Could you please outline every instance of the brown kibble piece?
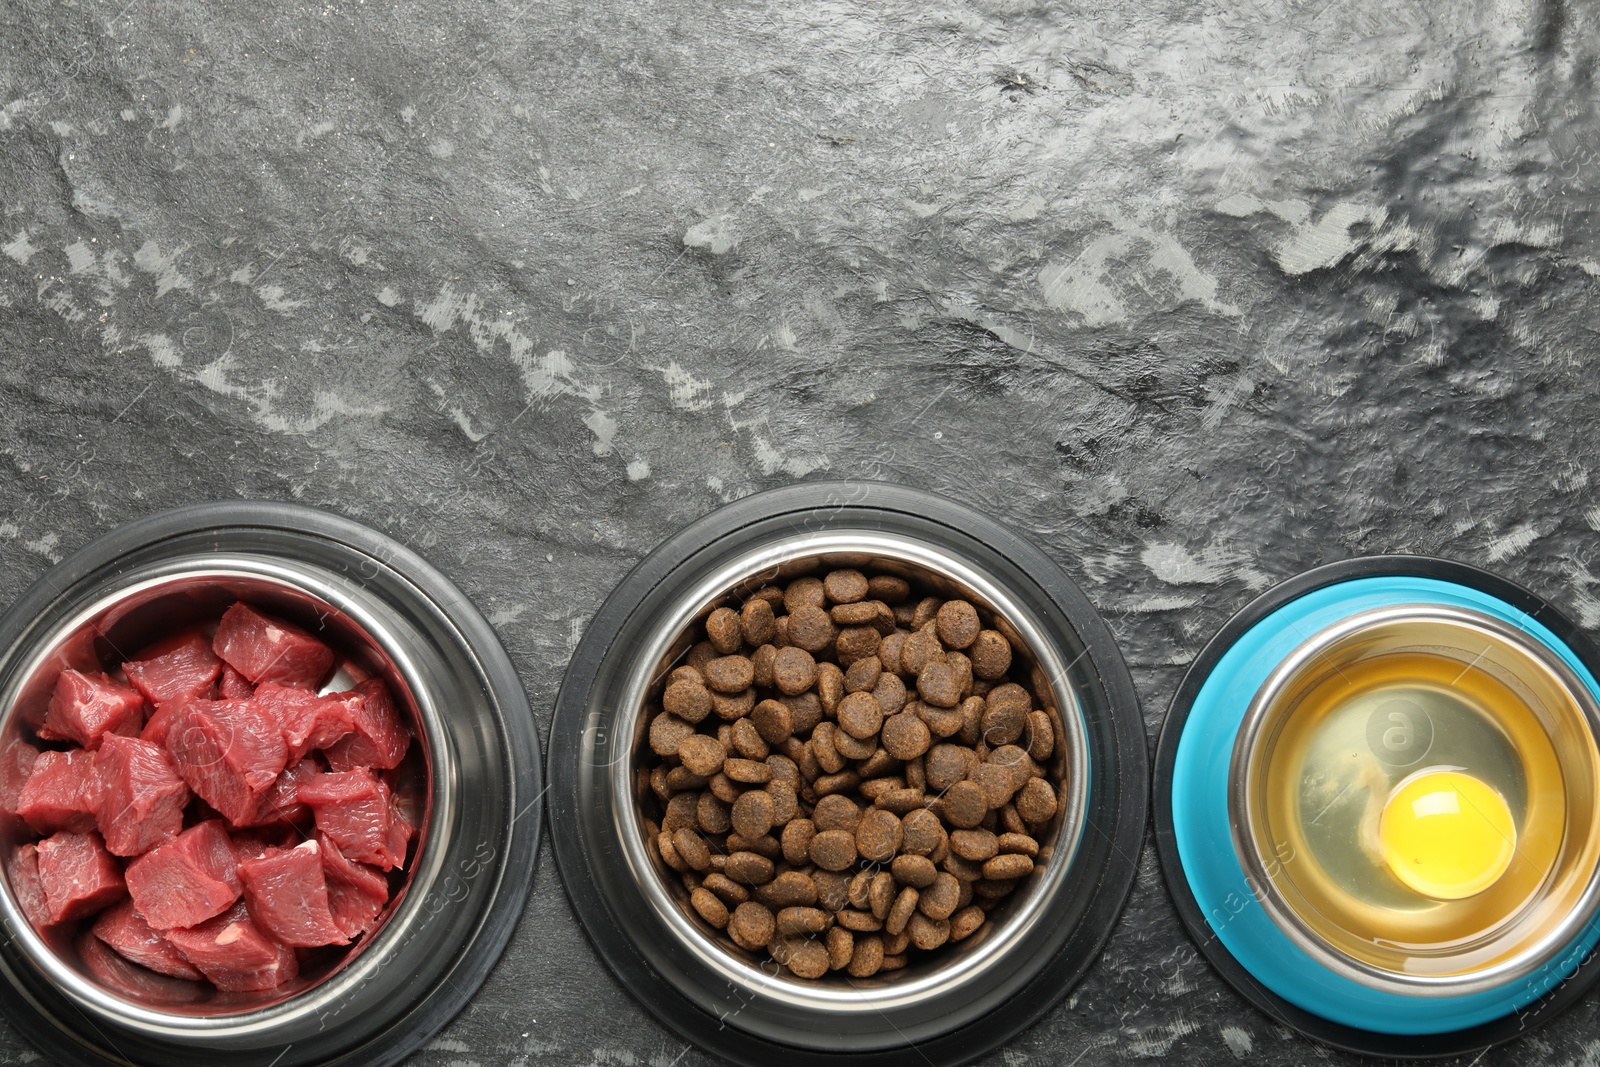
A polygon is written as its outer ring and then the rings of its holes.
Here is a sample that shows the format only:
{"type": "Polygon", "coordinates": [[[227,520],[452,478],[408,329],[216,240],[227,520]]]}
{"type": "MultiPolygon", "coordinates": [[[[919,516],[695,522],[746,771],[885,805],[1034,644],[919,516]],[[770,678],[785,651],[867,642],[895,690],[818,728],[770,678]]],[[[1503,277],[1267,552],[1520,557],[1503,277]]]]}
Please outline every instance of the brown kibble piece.
{"type": "Polygon", "coordinates": [[[876,655],[881,645],[882,636],[874,626],[850,626],[839,630],[834,645],[835,652],[841,665],[847,668],[859,660],[876,655]]]}
{"type": "Polygon", "coordinates": [[[673,832],[673,843],[680,857],[693,870],[703,872],[711,868],[711,852],[705,840],[693,830],[685,828],[673,832]]]}
{"type": "Polygon", "coordinates": [[[966,649],[976,640],[981,628],[977,611],[969,602],[962,600],[951,600],[942,604],[935,615],[936,631],[941,642],[948,649],[966,649]]]}
{"type": "Polygon", "coordinates": [[[987,809],[997,809],[1011,800],[1018,787],[1008,768],[994,763],[983,763],[974,768],[968,779],[981,789],[987,809]]]}
{"type": "Polygon", "coordinates": [[[828,926],[829,917],[827,913],[813,907],[793,906],[780,909],[776,916],[777,933],[782,936],[793,937],[818,934],[823,932],[828,926]]]}
{"type": "Polygon", "coordinates": [[[837,706],[845,694],[844,675],[837,665],[826,661],[817,664],[817,673],[814,697],[819,701],[824,715],[831,716],[836,714],[837,706]]]}
{"type": "Polygon", "coordinates": [[[860,870],[851,877],[848,884],[847,897],[850,906],[858,910],[869,910],[870,892],[875,874],[872,870],[860,870]]]}
{"type": "Polygon", "coordinates": [[[873,695],[883,709],[885,715],[892,715],[904,709],[909,697],[909,692],[903,681],[898,675],[886,671],[880,675],[872,691],[873,695]]]}
{"type": "Polygon", "coordinates": [[[936,619],[937,612],[942,602],[938,597],[928,596],[917,602],[913,609],[910,626],[914,630],[919,630],[936,619]]]}
{"type": "Polygon", "coordinates": [[[765,906],[754,901],[748,901],[738,905],[734,910],[727,925],[727,930],[732,940],[742,948],[755,952],[772,940],[776,927],[773,913],[765,906]]]}
{"type": "Polygon", "coordinates": [[[790,712],[793,734],[800,736],[808,735],[825,717],[820,702],[815,693],[807,693],[794,697],[783,697],[779,700],[790,712]]]}
{"type": "Polygon", "coordinates": [[[822,943],[812,940],[803,940],[794,945],[785,964],[796,977],[807,979],[818,979],[828,972],[830,961],[829,953],[822,943]]]}
{"type": "Polygon", "coordinates": [[[843,830],[828,830],[819,832],[811,841],[808,853],[811,860],[824,870],[835,871],[842,871],[856,861],[856,847],[854,834],[843,830]]]}
{"type": "Polygon", "coordinates": [[[878,601],[861,601],[836,605],[830,609],[830,617],[836,625],[845,626],[872,625],[876,623],[884,606],[878,601]]]}
{"type": "Polygon", "coordinates": [[[722,763],[722,773],[735,782],[747,784],[764,784],[771,780],[771,772],[765,763],[741,758],[729,758],[722,763]]]}
{"type": "Polygon", "coordinates": [[[844,689],[849,693],[872,691],[877,685],[883,673],[880,660],[875,655],[856,660],[844,674],[844,689]]]}
{"type": "Polygon", "coordinates": [[[865,933],[878,931],[882,929],[882,920],[877,919],[870,911],[864,911],[856,909],[844,909],[836,912],[836,922],[848,930],[859,933],[865,933]]]}
{"type": "Polygon", "coordinates": [[[857,787],[860,782],[860,776],[856,772],[847,770],[837,774],[820,776],[813,784],[812,788],[816,795],[820,797],[846,792],[857,787]]]}
{"type": "Polygon", "coordinates": [[[786,612],[791,615],[799,608],[805,606],[821,608],[825,602],[825,594],[822,581],[812,575],[793,579],[784,590],[783,601],[786,612]]]}
{"type": "Polygon", "coordinates": [[[707,663],[704,669],[708,687],[714,691],[726,694],[740,693],[752,686],[754,678],[753,665],[748,657],[740,655],[726,655],[713,659],[707,663]]]}
{"type": "Polygon", "coordinates": [[[829,573],[823,580],[824,592],[827,598],[837,604],[847,604],[863,600],[868,595],[869,585],[868,579],[860,571],[852,569],[839,569],[829,573]]]}
{"type": "Polygon", "coordinates": [[[753,683],[756,687],[769,688],[773,686],[772,670],[778,648],[772,644],[768,643],[760,646],[751,653],[753,683]]]}
{"type": "Polygon", "coordinates": [[[978,696],[972,696],[963,701],[959,708],[963,724],[955,738],[962,744],[976,746],[980,740],[982,735],[981,723],[986,706],[986,698],[978,696]]]}
{"type": "Polygon", "coordinates": [[[906,929],[907,923],[915,912],[919,897],[918,890],[908,886],[901,889],[889,910],[884,922],[884,931],[891,935],[895,935],[906,929]]]}
{"type": "Polygon", "coordinates": [[[739,614],[729,607],[719,607],[710,614],[704,624],[708,639],[719,654],[726,656],[737,653],[740,649],[744,639],[739,614]]]}
{"type": "Polygon", "coordinates": [[[772,860],[755,852],[739,851],[731,853],[728,857],[723,873],[732,880],[747,885],[761,885],[770,881],[774,873],[774,865],[772,860]]]}
{"type": "MultiPolygon", "coordinates": [[[[878,750],[879,742],[876,732],[860,739],[841,729],[835,733],[833,740],[835,748],[841,755],[850,760],[865,761],[874,758],[878,750]]],[[[860,775],[865,778],[866,774],[860,775]]]]}
{"type": "Polygon", "coordinates": [[[714,871],[705,876],[701,886],[712,891],[727,904],[735,905],[749,899],[749,893],[747,889],[727,877],[724,873],[714,871]]]}
{"type": "Polygon", "coordinates": [[[940,806],[946,821],[959,828],[972,828],[978,826],[989,809],[984,799],[983,791],[974,783],[969,781],[961,781],[952,785],[943,795],[940,806]]]}
{"type": "Polygon", "coordinates": [[[931,860],[922,855],[899,855],[894,858],[891,864],[891,874],[901,884],[923,889],[933,884],[939,872],[931,860]]]}
{"type": "Polygon", "coordinates": [[[906,638],[900,653],[900,673],[904,675],[918,676],[927,663],[941,657],[944,651],[934,628],[929,625],[917,630],[906,638]]]}
{"type": "MultiPolygon", "coordinates": [[[[800,808],[795,786],[786,781],[781,781],[775,778],[764,787],[771,798],[771,813],[772,825],[776,827],[784,826],[797,816],[800,808]]],[[[772,766],[769,758],[769,768],[772,766]]]]}
{"type": "Polygon", "coordinates": [[[740,788],[720,771],[709,779],[707,786],[708,790],[718,799],[729,805],[737,799],[741,792],[740,788]]]}
{"type": "Polygon", "coordinates": [[[1055,732],[1049,715],[1041,710],[1033,710],[1028,717],[1028,724],[1024,739],[1028,756],[1037,761],[1044,761],[1053,754],[1055,745],[1055,732]]]}
{"type": "Polygon", "coordinates": [[[983,865],[983,874],[986,879],[999,881],[1024,877],[1032,872],[1034,863],[1031,857],[1018,853],[1006,853],[987,860],[983,865]]]}
{"type": "Polygon", "coordinates": [[[756,690],[752,687],[735,694],[726,694],[718,692],[711,692],[712,706],[714,714],[724,722],[732,722],[750,714],[755,704],[756,690]]]}
{"type": "Polygon", "coordinates": [[[877,656],[884,671],[893,673],[898,675],[903,670],[902,657],[904,643],[908,635],[897,631],[884,636],[881,640],[877,656]]]}
{"type": "Polygon", "coordinates": [[[881,968],[884,957],[882,938],[874,935],[855,938],[854,950],[846,972],[851,976],[857,978],[866,978],[877,974],[881,968]]]}
{"type": "Polygon", "coordinates": [[[856,851],[861,857],[871,862],[887,862],[892,859],[901,846],[903,833],[900,819],[891,813],[880,809],[874,809],[863,816],[855,831],[856,851]]]}
{"type": "Polygon", "coordinates": [[[651,748],[657,755],[666,756],[676,755],[680,746],[695,733],[693,725],[674,715],[667,713],[663,713],[656,716],[651,722],[649,730],[649,743],[651,748]]]}
{"type": "Polygon", "coordinates": [[[936,920],[919,913],[911,916],[906,926],[912,945],[921,951],[930,951],[939,947],[950,938],[950,923],[945,920],[936,920]]]}
{"type": "Polygon", "coordinates": [[[917,689],[919,696],[925,703],[942,708],[955,708],[961,700],[962,682],[955,667],[948,661],[941,659],[930,659],[921,669],[917,677],[917,689]]]}
{"type": "Polygon", "coordinates": [[[955,784],[965,779],[972,764],[972,750],[952,744],[939,744],[932,747],[926,756],[924,762],[928,790],[937,793],[946,791],[955,784]]]}
{"type": "Polygon", "coordinates": [[[703,792],[698,795],[695,812],[695,823],[703,832],[711,834],[724,834],[730,829],[731,823],[729,807],[709,792],[703,792]]]}
{"type": "Polygon", "coordinates": [[[687,872],[691,869],[687,863],[678,853],[675,845],[673,832],[663,831],[655,838],[657,850],[666,864],[672,869],[681,873],[687,872]]]}
{"type": "Polygon", "coordinates": [[[999,850],[997,836],[991,832],[983,829],[957,830],[950,833],[950,842],[952,851],[962,858],[970,861],[981,862],[994,856],[999,850]]]}
{"type": "Polygon", "coordinates": [[[950,940],[955,941],[963,940],[977,931],[986,922],[986,913],[976,905],[970,905],[950,917],[950,940]]]}
{"type": "Polygon", "coordinates": [[[1031,836],[1021,833],[1010,832],[999,835],[997,839],[997,849],[999,853],[1013,853],[1037,857],[1039,850],[1038,841],[1031,836]]]}
{"type": "Polygon", "coordinates": [[[932,739],[929,727],[916,715],[903,712],[891,716],[883,722],[881,729],[881,743],[888,754],[898,760],[910,760],[927,752],[932,739]]]}
{"type": "Polygon", "coordinates": [[[950,918],[959,905],[961,896],[961,882],[948,872],[937,872],[931,883],[919,896],[919,909],[930,918],[936,920],[944,920],[950,918]]]}
{"type": "Polygon", "coordinates": [[[810,845],[816,833],[815,826],[809,818],[796,818],[788,823],[783,830],[780,843],[784,859],[791,864],[800,865],[808,862],[810,845]]]}
{"type": "Polygon", "coordinates": [[[777,875],[766,887],[769,896],[778,907],[813,907],[818,902],[818,889],[813,879],[808,875],[795,871],[785,871],[777,875]]]}
{"type": "Polygon", "coordinates": [[[721,929],[727,925],[730,915],[728,908],[718,896],[705,888],[701,887],[693,890],[690,896],[690,902],[695,911],[708,923],[716,928],[721,929]]]}
{"type": "Polygon", "coordinates": [[[712,660],[716,658],[718,654],[714,646],[708,641],[701,641],[693,645],[685,656],[685,665],[698,672],[704,677],[704,667],[712,660]]]}
{"type": "Polygon", "coordinates": [[[833,722],[818,723],[811,734],[809,746],[821,770],[827,774],[835,774],[843,770],[846,761],[839,753],[834,744],[834,738],[837,728],[833,722]]]}
{"type": "Polygon", "coordinates": [[[771,643],[776,632],[775,617],[771,603],[764,599],[750,599],[743,605],[740,615],[740,624],[744,643],[756,648],[771,643]]]}
{"type": "Polygon", "coordinates": [[[1031,825],[1047,821],[1055,815],[1057,808],[1057,801],[1055,791],[1045,779],[1033,778],[1018,793],[1015,802],[1018,814],[1031,825]]]}
{"type": "Polygon", "coordinates": [[[684,767],[695,775],[708,778],[722,768],[727,756],[727,752],[723,745],[714,737],[702,734],[694,734],[683,741],[677,753],[684,767]]]}
{"type": "Polygon", "coordinates": [[[750,790],[739,797],[732,807],[731,816],[732,826],[737,833],[746,838],[758,838],[767,834],[773,826],[772,798],[767,792],[760,790],[750,790]]]}
{"type": "Polygon", "coordinates": [[[829,615],[820,607],[806,606],[788,615],[788,639],[790,644],[812,653],[820,653],[832,645],[839,632],[829,615]]]}
{"type": "Polygon", "coordinates": [[[840,728],[855,738],[864,739],[873,737],[883,725],[883,709],[871,694],[857,692],[845,696],[838,706],[838,723],[840,728]]]}
{"type": "Polygon", "coordinates": [[[749,720],[764,740],[771,746],[780,745],[792,735],[792,719],[787,706],[775,700],[767,699],[759,702],[751,712],[749,720]]]}
{"type": "Polygon", "coordinates": [[[874,806],[903,816],[925,806],[925,793],[920,789],[906,788],[888,789],[875,797],[874,806]]]}
{"type": "Polygon", "coordinates": [[[852,958],[854,947],[854,935],[841,927],[835,926],[828,930],[824,942],[828,956],[830,970],[841,970],[848,966],[852,958]]]}
{"type": "Polygon", "coordinates": [[[818,831],[833,830],[843,830],[853,834],[861,819],[861,808],[854,800],[842,795],[831,795],[820,798],[814,806],[811,818],[818,831]]]}
{"type": "Polygon", "coordinates": [[[712,701],[711,694],[699,680],[684,680],[671,683],[663,693],[662,704],[666,711],[690,723],[700,723],[712,711],[712,701]]]}
{"type": "Polygon", "coordinates": [[[899,576],[886,574],[878,574],[869,577],[867,596],[891,605],[903,602],[911,596],[911,586],[907,580],[899,576]]]}
{"type": "Polygon", "coordinates": [[[1003,677],[1010,667],[1012,659],[1012,649],[1005,637],[995,630],[982,630],[976,637],[967,651],[972,663],[973,672],[979,678],[991,680],[1003,677]]]}
{"type": "Polygon", "coordinates": [[[1026,689],[1015,683],[1006,683],[992,689],[986,698],[986,707],[982,724],[984,741],[993,749],[1016,741],[1025,729],[1032,701],[1026,689]]]}
{"type": "Polygon", "coordinates": [[[773,677],[775,686],[787,696],[796,696],[810,689],[817,681],[818,666],[812,654],[804,648],[792,645],[777,651],[773,666],[773,677]]]}
{"type": "Polygon", "coordinates": [[[770,753],[768,746],[752,723],[746,718],[740,718],[731,724],[730,736],[733,750],[744,758],[764,762],[770,753]]]}
{"type": "Polygon", "coordinates": [[[898,887],[892,875],[886,871],[879,871],[870,876],[866,897],[869,910],[879,920],[886,919],[894,902],[898,887]]]}
{"type": "Polygon", "coordinates": [[[931,855],[947,837],[937,815],[926,809],[920,809],[905,816],[902,820],[903,841],[902,848],[906,853],[918,855],[931,855]]]}

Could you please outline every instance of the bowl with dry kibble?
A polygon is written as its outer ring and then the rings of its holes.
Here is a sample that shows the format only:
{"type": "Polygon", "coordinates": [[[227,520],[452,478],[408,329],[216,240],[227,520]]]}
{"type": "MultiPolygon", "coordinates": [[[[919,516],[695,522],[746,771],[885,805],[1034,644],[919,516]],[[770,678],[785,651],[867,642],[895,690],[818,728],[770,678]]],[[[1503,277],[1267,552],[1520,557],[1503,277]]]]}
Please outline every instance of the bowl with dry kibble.
{"type": "Polygon", "coordinates": [[[961,1063],[996,1047],[1055,1005],[1098,954],[1130,889],[1144,824],[1147,766],[1137,699],[1113,639],[1085,596],[1038,547],[988,516],[937,495],[880,483],[813,483],[758,494],[722,508],[673,535],[621,582],[584,633],[559,693],[550,754],[552,832],[563,877],[580,920],[614,973],[661,1020],[694,1042],[739,1062],[961,1063]]]}

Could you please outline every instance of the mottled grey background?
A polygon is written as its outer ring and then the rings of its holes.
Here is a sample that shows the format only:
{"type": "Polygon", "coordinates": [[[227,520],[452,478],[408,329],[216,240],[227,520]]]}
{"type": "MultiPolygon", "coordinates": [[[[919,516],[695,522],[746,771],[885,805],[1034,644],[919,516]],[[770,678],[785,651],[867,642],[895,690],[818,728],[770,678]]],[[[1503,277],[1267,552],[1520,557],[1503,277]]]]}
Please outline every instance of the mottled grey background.
{"type": "MultiPolygon", "coordinates": [[[[1232,611],[1270,584],[1319,562],[1378,551],[1428,551],[1495,568],[1600,627],[1594,345],[1600,331],[1596,50],[1600,6],[1588,0],[884,0],[873,4],[682,0],[389,0],[223,5],[195,0],[5,0],[0,22],[0,600],[9,601],[61,555],[129,518],[194,500],[259,496],[331,507],[415,544],[478,601],[512,651],[545,733],[567,654],[605,593],[671,529],[741,495],[804,477],[882,477],[947,493],[1027,532],[1082,582],[1124,645],[1153,735],[1185,665],[1232,611]]],[[[1268,1023],[1216,979],[1181,932],[1148,848],[1133,899],[1101,962],[1051,1016],[984,1063],[1351,1063],[1268,1023]]],[[[519,936],[474,1005],[412,1062],[424,1066],[705,1064],[621,993],[575,926],[547,853],[519,936]]],[[[1594,995],[1536,1037],[1475,1062],[1596,1064],[1594,995]]],[[[38,1058],[0,1032],[0,1064],[38,1058]]]]}

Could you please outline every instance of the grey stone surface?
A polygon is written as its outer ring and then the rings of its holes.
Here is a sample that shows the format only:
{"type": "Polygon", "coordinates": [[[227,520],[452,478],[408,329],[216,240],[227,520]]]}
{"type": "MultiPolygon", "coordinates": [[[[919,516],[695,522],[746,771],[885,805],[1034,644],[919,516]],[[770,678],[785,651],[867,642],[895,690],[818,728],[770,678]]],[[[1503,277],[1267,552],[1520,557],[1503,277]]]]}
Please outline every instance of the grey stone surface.
{"type": "MultiPolygon", "coordinates": [[[[262,496],[330,507],[410,541],[459,582],[496,624],[522,672],[544,733],[566,655],[606,591],[669,530],[737,496],[802,477],[883,477],[951,494],[1037,538],[1082,582],[1124,645],[1153,735],[1185,665],[1231,612],[1268,585],[1319,562],[1379,551],[1428,551],[1491,567],[1549,597],[1588,626],[1600,624],[1593,350],[1600,327],[1595,5],[1587,0],[1056,0],[889,0],[871,5],[647,0],[389,0],[221,5],[189,0],[9,0],[0,11],[0,600],[8,601],[62,554],[126,519],[192,500],[262,496]]],[[[1101,962],[1051,1016],[985,1063],[1351,1063],[1268,1023],[1215,977],[1180,930],[1148,848],[1132,901],[1101,962]]],[[[475,1003],[412,1062],[420,1066],[704,1064],[620,992],[577,929],[546,854],[520,934],[475,1003]]],[[[1594,996],[1532,1038],[1473,1062],[1575,1064],[1600,1058],[1594,996]]],[[[0,1033],[0,1063],[30,1062],[19,1039],[0,1033]]]]}

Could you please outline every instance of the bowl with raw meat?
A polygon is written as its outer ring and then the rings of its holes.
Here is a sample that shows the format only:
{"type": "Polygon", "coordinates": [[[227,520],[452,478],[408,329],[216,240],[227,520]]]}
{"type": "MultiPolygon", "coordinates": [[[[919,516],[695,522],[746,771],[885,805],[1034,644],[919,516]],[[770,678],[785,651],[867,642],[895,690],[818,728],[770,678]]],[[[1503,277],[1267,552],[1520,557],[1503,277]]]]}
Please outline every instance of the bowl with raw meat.
{"type": "Polygon", "coordinates": [[[488,626],[441,574],[384,535],[319,511],[275,505],[236,504],[180,509],[117,530],[57,565],[0,620],[0,912],[12,934],[0,974],[13,988],[0,1002],[13,1024],[62,1062],[275,1064],[395,1063],[462,1007],[507,940],[530,883],[538,822],[536,740],[520,684],[488,626]]]}

